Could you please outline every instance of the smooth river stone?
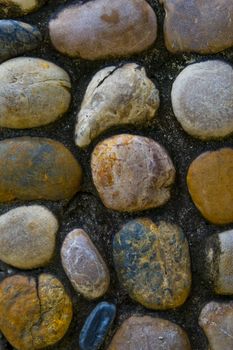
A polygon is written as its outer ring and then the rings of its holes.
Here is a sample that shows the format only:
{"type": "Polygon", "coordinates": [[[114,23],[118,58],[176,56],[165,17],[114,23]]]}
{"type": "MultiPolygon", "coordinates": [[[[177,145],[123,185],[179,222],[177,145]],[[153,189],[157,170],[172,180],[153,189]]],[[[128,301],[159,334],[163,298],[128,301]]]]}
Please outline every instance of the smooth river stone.
{"type": "Polygon", "coordinates": [[[69,108],[71,97],[70,91],[71,85],[69,76],[63,69],[52,63],[38,58],[18,57],[5,62],[0,65],[0,127],[15,128],[31,128],[45,125],[55,121],[63,115],[69,108]]]}
{"type": "Polygon", "coordinates": [[[23,22],[11,20],[0,20],[0,62],[8,59],[12,57],[20,55],[26,52],[34,49],[38,46],[42,39],[41,34],[37,27],[28,24],[23,22]]]}
{"type": "Polygon", "coordinates": [[[24,269],[33,269],[48,264],[54,254],[56,233],[58,229],[58,222],[54,215],[46,208],[38,205],[34,205],[30,206],[24,206],[13,209],[0,216],[0,260],[17,268],[24,269]]]}
{"type": "Polygon", "coordinates": [[[69,150],[61,143],[51,139],[31,137],[19,137],[17,138],[7,139],[0,142],[0,167],[1,171],[0,182],[0,202],[8,202],[16,199],[23,200],[34,200],[38,199],[51,200],[55,201],[69,199],[74,196],[80,187],[82,172],[81,167],[69,150]]]}
{"type": "Polygon", "coordinates": [[[174,114],[186,132],[195,137],[203,139],[211,139],[225,137],[233,132],[233,68],[228,64],[218,60],[212,60],[193,64],[185,68],[177,77],[173,85],[171,95],[174,114]]]}
{"type": "Polygon", "coordinates": [[[99,143],[94,150],[92,155],[91,164],[93,180],[101,199],[106,207],[114,210],[131,212],[153,208],[163,205],[170,199],[170,188],[174,181],[175,175],[175,170],[172,161],[164,148],[152,139],[140,136],[127,134],[121,134],[109,138],[99,143]]]}
{"type": "Polygon", "coordinates": [[[25,15],[31,12],[35,11],[43,5],[47,0],[0,0],[0,18],[11,17],[16,17],[25,15]]]}
{"type": "Polygon", "coordinates": [[[174,53],[183,52],[195,52],[203,54],[209,54],[218,52],[230,47],[233,45],[233,4],[232,0],[207,0],[203,1],[199,0],[194,0],[190,1],[184,0],[160,0],[160,3],[164,4],[164,6],[166,13],[164,25],[164,33],[166,46],[168,50],[174,53]]]}
{"type": "Polygon", "coordinates": [[[0,329],[11,345],[18,350],[34,350],[43,348],[54,344],[62,339],[69,327],[72,317],[72,303],[63,286],[60,281],[53,276],[48,274],[40,274],[37,281],[34,277],[30,277],[19,275],[14,275],[3,280],[0,284],[0,329]]]}
{"type": "Polygon", "coordinates": [[[100,302],[90,314],[86,320],[82,329],[80,333],[79,342],[80,350],[98,350],[102,345],[115,318],[116,314],[116,305],[105,302],[100,302]]]}
{"type": "Polygon", "coordinates": [[[126,320],[125,320],[119,329],[114,336],[108,350],[131,350],[135,349],[146,350],[191,350],[190,342],[186,333],[182,328],[175,324],[171,322],[164,319],[154,318],[149,316],[139,317],[133,316],[126,320]]]}
{"type": "Polygon", "coordinates": [[[155,13],[148,3],[144,0],[120,0],[116,1],[108,0],[96,0],[81,4],[67,5],[64,9],[51,19],[49,24],[50,36],[52,43],[58,51],[72,57],[79,57],[91,60],[101,59],[110,57],[130,55],[140,52],[150,47],[156,39],[157,33],[157,21],[155,13]]]}
{"type": "Polygon", "coordinates": [[[226,303],[210,302],[202,309],[199,319],[199,324],[203,329],[208,339],[209,343],[209,350],[229,350],[233,349],[233,302],[226,303]]]}
{"type": "Polygon", "coordinates": [[[181,306],[186,300],[189,294],[191,286],[191,280],[190,259],[188,243],[181,229],[175,225],[163,222],[157,225],[149,219],[143,218],[130,221],[115,235],[113,243],[113,253],[115,268],[120,282],[127,291],[131,298],[150,309],[160,310],[164,310],[181,306]]]}
{"type": "Polygon", "coordinates": [[[190,165],[187,176],[187,183],[190,194],[194,203],[204,217],[210,222],[218,225],[225,224],[229,224],[233,222],[233,149],[229,148],[222,148],[216,151],[206,152],[195,159],[190,165]]]}
{"type": "Polygon", "coordinates": [[[100,254],[85,231],[79,229],[75,229],[67,235],[61,249],[61,254],[63,267],[75,290],[82,294],[86,299],[95,299],[104,295],[109,287],[110,281],[110,277],[108,269],[100,254]]]}
{"type": "Polygon", "coordinates": [[[155,114],[159,106],[159,92],[153,83],[146,75],[145,69],[134,63],[130,63],[122,66],[113,66],[102,69],[92,79],[88,87],[82,103],[80,112],[78,113],[77,120],[75,140],[77,146],[81,147],[85,147],[89,145],[91,141],[109,128],[114,126],[125,125],[134,125],[144,126],[155,117],[155,114]]]}

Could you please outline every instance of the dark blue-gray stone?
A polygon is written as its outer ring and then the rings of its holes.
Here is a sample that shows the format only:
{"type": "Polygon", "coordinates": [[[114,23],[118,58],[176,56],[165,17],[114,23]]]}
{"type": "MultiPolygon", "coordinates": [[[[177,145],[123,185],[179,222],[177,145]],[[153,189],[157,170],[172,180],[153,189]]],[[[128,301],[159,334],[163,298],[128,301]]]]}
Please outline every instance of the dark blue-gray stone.
{"type": "Polygon", "coordinates": [[[80,334],[79,341],[80,350],[98,350],[103,343],[106,336],[116,315],[116,305],[105,302],[100,302],[96,307],[90,314],[86,320],[80,334]]]}
{"type": "Polygon", "coordinates": [[[0,20],[0,62],[19,55],[25,53],[34,49],[38,46],[42,39],[41,34],[37,27],[28,24],[23,22],[12,20],[0,20]]]}

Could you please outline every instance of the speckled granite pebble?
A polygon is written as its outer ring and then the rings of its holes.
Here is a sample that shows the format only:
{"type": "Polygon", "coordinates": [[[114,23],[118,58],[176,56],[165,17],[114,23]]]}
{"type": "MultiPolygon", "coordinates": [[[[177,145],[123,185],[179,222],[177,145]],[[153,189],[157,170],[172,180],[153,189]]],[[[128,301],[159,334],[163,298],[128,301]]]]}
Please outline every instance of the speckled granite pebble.
{"type": "Polygon", "coordinates": [[[76,228],[67,235],[63,243],[61,251],[62,263],[65,271],[75,289],[88,299],[95,299],[100,297],[106,293],[110,283],[110,277],[108,269],[100,254],[85,231],[76,228]]]}
{"type": "Polygon", "coordinates": [[[155,117],[155,114],[159,106],[159,93],[152,81],[148,79],[144,68],[134,63],[130,63],[122,66],[113,66],[102,69],[95,75],[88,86],[86,93],[79,112],[77,118],[75,141],[79,147],[85,147],[89,145],[91,141],[109,128],[114,126],[127,125],[137,125],[144,126],[155,117]]]}
{"type": "Polygon", "coordinates": [[[173,84],[171,96],[174,113],[176,117],[186,132],[195,137],[203,139],[209,139],[225,137],[233,132],[233,69],[229,64],[218,60],[212,60],[193,64],[185,68],[178,76],[173,84]]]}
{"type": "Polygon", "coordinates": [[[37,58],[22,57],[18,57],[5,62],[0,65],[0,127],[17,128],[22,129],[36,127],[48,124],[58,119],[68,110],[71,98],[70,90],[71,86],[69,75],[63,69],[48,61],[37,58]]]}
{"type": "Polygon", "coordinates": [[[8,139],[0,141],[0,166],[1,170],[0,183],[0,202],[8,202],[16,199],[25,200],[34,200],[38,199],[51,200],[55,200],[70,199],[79,190],[82,174],[81,167],[69,150],[61,143],[51,139],[31,137],[20,137],[16,138],[8,139]]]}
{"type": "Polygon", "coordinates": [[[0,259],[6,263],[15,267],[23,269],[31,269],[46,265],[50,260],[54,252],[56,233],[58,229],[58,223],[56,218],[49,210],[44,207],[36,205],[32,205],[30,206],[24,206],[13,209],[0,216],[0,259]]]}
{"type": "Polygon", "coordinates": [[[148,3],[144,0],[120,0],[116,1],[108,0],[96,0],[83,3],[67,6],[52,18],[49,24],[50,36],[52,43],[57,50],[72,57],[79,57],[90,60],[101,59],[116,56],[123,56],[141,52],[151,46],[155,41],[157,34],[157,21],[155,13],[148,3]]]}
{"type": "Polygon", "coordinates": [[[180,350],[191,350],[190,342],[186,333],[177,325],[164,319],[154,318],[149,316],[139,317],[133,316],[126,320],[125,320],[119,329],[114,336],[108,350],[180,350]]]}
{"type": "Polygon", "coordinates": [[[195,52],[203,54],[209,54],[218,52],[230,47],[233,45],[233,4],[232,0],[193,0],[189,1],[185,0],[160,0],[160,3],[164,4],[164,6],[166,13],[164,25],[164,35],[167,49],[173,53],[184,52],[195,52]]]}
{"type": "Polygon", "coordinates": [[[175,174],[175,170],[171,160],[165,149],[159,144],[152,139],[140,136],[127,134],[121,134],[109,138],[99,143],[95,148],[92,154],[91,164],[93,180],[101,199],[106,207],[114,210],[131,212],[153,208],[163,205],[170,199],[170,188],[174,181],[175,174]]]}
{"type": "Polygon", "coordinates": [[[17,275],[7,278],[0,283],[0,329],[12,346],[18,350],[34,350],[43,348],[47,346],[52,345],[59,341],[65,334],[70,324],[72,317],[72,303],[63,286],[60,281],[51,275],[47,274],[40,274],[37,282],[34,277],[17,275]]]}
{"type": "Polygon", "coordinates": [[[116,313],[116,309],[115,305],[105,302],[103,302],[98,304],[95,308],[90,314],[86,320],[84,325],[81,331],[79,341],[80,350],[98,350],[102,345],[113,322],[115,318],[116,313]]]}
{"type": "Polygon", "coordinates": [[[186,300],[189,294],[191,286],[191,275],[189,249],[187,241],[182,231],[178,226],[163,222],[161,222],[158,226],[149,219],[144,218],[131,221],[124,225],[120,231],[115,236],[113,242],[113,253],[115,268],[117,274],[120,282],[124,287],[132,299],[151,309],[164,310],[181,306],[186,300]]]}
{"type": "Polygon", "coordinates": [[[0,0],[0,18],[11,17],[16,17],[28,14],[29,13],[35,11],[43,5],[47,0],[0,0]]]}

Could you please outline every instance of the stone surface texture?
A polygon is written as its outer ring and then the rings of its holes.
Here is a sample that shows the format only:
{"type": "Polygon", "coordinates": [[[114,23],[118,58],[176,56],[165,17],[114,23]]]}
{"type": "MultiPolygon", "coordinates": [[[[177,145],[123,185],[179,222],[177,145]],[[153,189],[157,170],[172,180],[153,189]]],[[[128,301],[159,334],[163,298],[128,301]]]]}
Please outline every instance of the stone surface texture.
{"type": "Polygon", "coordinates": [[[108,350],[130,350],[134,349],[147,350],[191,350],[190,342],[186,333],[182,328],[175,324],[171,322],[164,319],[147,316],[142,317],[132,316],[123,322],[121,326],[114,336],[108,350]]]}
{"type": "Polygon", "coordinates": [[[99,143],[93,151],[91,162],[93,180],[101,199],[106,207],[114,210],[131,212],[153,208],[163,205],[170,199],[170,188],[174,181],[175,174],[175,170],[171,160],[165,149],[159,144],[152,139],[140,136],[127,134],[121,134],[109,138],[99,143]]]}
{"type": "Polygon", "coordinates": [[[28,14],[29,13],[35,11],[44,4],[47,0],[0,0],[0,18],[11,17],[16,17],[28,14]]]}
{"type": "Polygon", "coordinates": [[[81,167],[69,150],[61,143],[51,139],[31,137],[17,137],[19,138],[6,139],[0,142],[0,166],[1,170],[0,185],[0,202],[8,202],[16,199],[25,200],[37,200],[35,199],[56,200],[69,199],[79,190],[82,173],[81,167]]]}
{"type": "Polygon", "coordinates": [[[157,34],[157,19],[153,10],[145,0],[120,0],[116,1],[108,0],[96,0],[80,4],[76,4],[68,6],[59,12],[49,23],[50,37],[53,45],[60,52],[72,57],[79,57],[90,60],[102,59],[114,56],[123,56],[138,53],[150,47],[155,41],[157,34]]]}
{"type": "Polygon", "coordinates": [[[231,66],[223,61],[215,60],[207,61],[193,64],[185,68],[178,76],[173,84],[171,96],[174,113],[176,117],[186,132],[195,137],[203,139],[212,139],[227,136],[233,132],[233,70],[231,66]]]}
{"type": "Polygon", "coordinates": [[[175,225],[163,222],[158,225],[154,224],[150,219],[142,218],[128,222],[115,236],[113,243],[113,253],[115,268],[117,274],[120,282],[124,287],[132,299],[151,309],[163,310],[181,306],[186,300],[189,294],[191,286],[191,275],[189,249],[187,241],[181,229],[175,225]]]}
{"type": "Polygon", "coordinates": [[[71,98],[70,91],[71,85],[69,76],[63,69],[48,61],[37,58],[19,57],[5,62],[0,65],[0,127],[17,128],[29,128],[36,127],[48,124],[59,118],[68,110],[71,98]]]}
{"type": "Polygon", "coordinates": [[[231,0],[204,0],[206,1],[196,0],[189,1],[185,0],[160,0],[160,3],[164,5],[166,13],[164,25],[164,35],[167,49],[173,53],[184,52],[194,52],[204,54],[216,53],[232,46],[233,44],[233,4],[231,0]]]}
{"type": "Polygon", "coordinates": [[[199,319],[199,324],[203,329],[208,339],[209,343],[209,350],[228,350],[233,349],[233,302],[226,303],[210,302],[202,309],[199,319]]]}
{"type": "Polygon", "coordinates": [[[130,63],[122,66],[113,66],[102,69],[95,75],[88,86],[79,112],[77,118],[75,141],[79,147],[85,147],[89,145],[91,141],[109,128],[122,125],[135,125],[144,126],[155,117],[155,114],[159,106],[159,92],[151,80],[147,76],[144,68],[134,63],[130,63]]]}
{"type": "Polygon", "coordinates": [[[6,278],[0,284],[0,329],[12,346],[18,350],[34,350],[43,348],[54,344],[62,338],[66,332],[70,324],[72,317],[72,303],[63,286],[60,281],[51,275],[47,274],[40,274],[37,282],[35,278],[18,275],[6,278]]]}
{"type": "Polygon", "coordinates": [[[110,281],[110,277],[108,269],[100,254],[85,231],[79,229],[75,229],[69,233],[66,237],[62,247],[61,254],[63,267],[75,290],[82,294],[86,299],[95,299],[104,295],[109,287],[110,281]]]}
{"type": "Polygon", "coordinates": [[[222,148],[216,151],[208,152],[203,153],[192,162],[188,170],[187,179],[188,188],[193,201],[196,206],[204,217],[211,222],[218,225],[225,224],[229,224],[233,222],[233,205],[232,207],[233,199],[233,149],[229,148],[222,148]]]}
{"type": "Polygon", "coordinates": [[[52,257],[54,252],[55,246],[56,233],[58,229],[58,222],[54,215],[46,208],[38,205],[33,205],[31,206],[24,206],[13,209],[0,216],[0,260],[1,260],[8,264],[21,269],[33,269],[48,264],[52,257]]]}

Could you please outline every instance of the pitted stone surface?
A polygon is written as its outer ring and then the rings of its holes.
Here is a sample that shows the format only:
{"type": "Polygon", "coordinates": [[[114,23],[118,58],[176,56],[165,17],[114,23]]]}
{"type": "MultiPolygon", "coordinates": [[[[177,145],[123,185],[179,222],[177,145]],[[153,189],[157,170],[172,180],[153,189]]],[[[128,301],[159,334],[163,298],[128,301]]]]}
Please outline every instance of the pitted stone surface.
{"type": "Polygon", "coordinates": [[[25,15],[36,10],[42,6],[48,0],[0,0],[0,18],[11,17],[16,17],[20,16],[25,15]]]}

